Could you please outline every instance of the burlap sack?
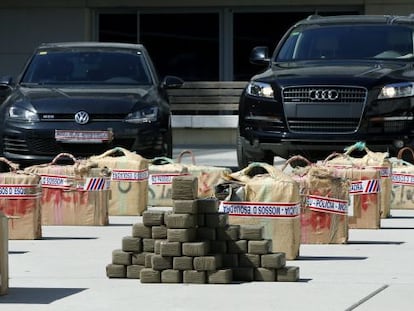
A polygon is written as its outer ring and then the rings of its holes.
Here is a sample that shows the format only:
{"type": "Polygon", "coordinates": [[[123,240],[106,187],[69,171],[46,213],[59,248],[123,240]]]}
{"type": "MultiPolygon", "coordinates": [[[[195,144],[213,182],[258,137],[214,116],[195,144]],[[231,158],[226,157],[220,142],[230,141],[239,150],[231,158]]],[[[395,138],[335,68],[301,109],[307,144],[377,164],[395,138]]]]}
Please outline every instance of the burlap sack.
{"type": "MultiPolygon", "coordinates": [[[[364,168],[370,168],[378,170],[380,174],[380,190],[381,188],[380,197],[381,200],[380,215],[381,218],[386,218],[390,216],[391,195],[392,187],[391,175],[392,165],[389,159],[389,156],[387,152],[374,152],[370,150],[366,147],[364,143],[359,142],[347,148],[346,152],[344,154],[344,158],[342,158],[346,162],[351,162],[353,166],[364,168]],[[364,152],[364,154],[361,158],[352,157],[351,154],[356,151],[364,152]]],[[[341,156],[331,160],[332,163],[341,159],[341,156]]]]}
{"type": "Polygon", "coordinates": [[[292,178],[299,183],[301,196],[301,244],[339,244],[346,243],[348,239],[348,210],[349,190],[350,184],[349,180],[335,176],[335,168],[314,164],[300,156],[294,156],[287,160],[282,168],[283,172],[288,164],[299,159],[303,159],[306,164],[306,167],[294,167],[291,171],[292,178]]]}
{"type": "Polygon", "coordinates": [[[183,150],[177,158],[177,163],[184,165],[188,169],[188,173],[198,178],[198,197],[203,198],[214,197],[215,193],[214,188],[219,183],[224,181],[225,176],[231,174],[232,170],[229,168],[204,165],[197,165],[196,162],[195,157],[191,150],[183,150]],[[189,163],[184,163],[183,156],[189,156],[192,161],[189,163]]]}
{"type": "MultiPolygon", "coordinates": [[[[278,169],[266,163],[253,163],[242,170],[229,175],[228,188],[229,196],[220,204],[220,211],[229,213],[229,224],[252,225],[260,225],[264,227],[264,239],[272,239],[272,250],[275,252],[284,252],[287,259],[293,260],[299,255],[300,241],[300,197],[298,184],[289,176],[278,169]],[[236,185],[243,185],[240,187],[236,187],[232,188],[230,184],[233,180],[236,185]]],[[[220,189],[219,185],[216,189],[220,189]]]]}
{"type": "Polygon", "coordinates": [[[380,193],[381,205],[380,216],[382,218],[386,218],[390,217],[391,196],[392,188],[391,171],[392,173],[392,165],[389,159],[389,154],[386,152],[375,152],[371,151],[367,148],[365,148],[366,154],[361,158],[355,160],[355,163],[366,168],[373,168],[379,171],[380,175],[380,187],[381,191],[380,193]]]}
{"type": "Polygon", "coordinates": [[[148,205],[158,207],[166,206],[168,207],[173,206],[172,193],[172,181],[174,177],[178,176],[189,175],[188,170],[185,166],[179,163],[175,163],[172,159],[165,157],[158,157],[151,160],[149,164],[149,184],[148,205]]]}
{"type": "Polygon", "coordinates": [[[117,215],[121,216],[130,215],[141,215],[147,209],[148,201],[148,160],[137,154],[120,147],[117,147],[107,151],[100,155],[90,157],[90,161],[97,163],[99,168],[108,168],[111,172],[111,184],[110,182],[111,196],[109,202],[109,215],[117,215]]]}
{"type": "Polygon", "coordinates": [[[26,173],[16,169],[17,165],[13,164],[5,159],[0,157],[0,160],[10,165],[11,171],[9,172],[0,173],[0,209],[9,219],[8,226],[9,230],[8,234],[10,239],[14,240],[21,239],[38,239],[42,237],[41,222],[41,209],[40,204],[41,188],[39,183],[40,179],[37,175],[26,173]]]}
{"type": "Polygon", "coordinates": [[[349,228],[366,229],[376,229],[380,228],[381,197],[380,196],[380,183],[381,181],[380,172],[377,168],[362,166],[357,166],[349,156],[344,154],[339,154],[333,153],[323,162],[325,166],[335,168],[335,175],[342,178],[348,179],[350,182],[348,214],[348,224],[349,228]]]}
{"type": "Polygon", "coordinates": [[[392,183],[391,204],[390,209],[414,209],[414,165],[411,163],[403,160],[403,153],[408,151],[411,155],[414,162],[414,150],[409,147],[405,147],[398,151],[397,158],[391,158],[390,160],[392,164],[392,183]]]}
{"type": "Polygon", "coordinates": [[[39,175],[40,177],[42,189],[41,203],[42,211],[42,225],[91,225],[96,226],[107,225],[109,221],[108,214],[108,209],[110,193],[109,186],[110,182],[109,177],[109,170],[98,168],[96,163],[86,160],[76,160],[73,155],[63,153],[58,155],[49,163],[31,166],[26,168],[25,171],[39,175]],[[57,164],[62,159],[70,159],[74,164],[57,164]]]}
{"type": "Polygon", "coordinates": [[[0,210],[0,295],[4,295],[8,293],[9,283],[8,260],[8,220],[6,216],[0,210]]]}

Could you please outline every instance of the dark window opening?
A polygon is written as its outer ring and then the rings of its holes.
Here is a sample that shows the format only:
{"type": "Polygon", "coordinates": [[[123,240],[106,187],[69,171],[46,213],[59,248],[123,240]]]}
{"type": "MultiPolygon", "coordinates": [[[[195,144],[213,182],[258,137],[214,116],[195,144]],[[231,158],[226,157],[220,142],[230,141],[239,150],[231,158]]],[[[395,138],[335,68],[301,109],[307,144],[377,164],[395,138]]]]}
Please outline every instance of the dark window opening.
{"type": "Polygon", "coordinates": [[[98,25],[99,32],[99,38],[98,38],[100,42],[112,42],[133,43],[137,43],[137,14],[99,14],[99,27],[98,25]]]}
{"type": "Polygon", "coordinates": [[[175,75],[180,77],[187,81],[195,81],[199,80],[212,81],[219,80],[219,13],[196,13],[194,14],[144,14],[140,15],[140,41],[148,50],[156,66],[160,76],[171,75],[175,75]]]}

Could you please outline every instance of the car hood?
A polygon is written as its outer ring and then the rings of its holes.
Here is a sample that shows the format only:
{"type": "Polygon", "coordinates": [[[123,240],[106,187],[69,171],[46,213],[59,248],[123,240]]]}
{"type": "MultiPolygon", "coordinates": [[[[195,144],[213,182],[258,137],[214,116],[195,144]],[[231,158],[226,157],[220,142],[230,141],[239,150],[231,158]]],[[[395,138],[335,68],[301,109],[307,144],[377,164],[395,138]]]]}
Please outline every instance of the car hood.
{"type": "Polygon", "coordinates": [[[308,61],[306,62],[278,63],[273,65],[271,68],[262,74],[255,77],[256,79],[272,81],[276,80],[280,86],[307,85],[358,85],[370,88],[376,85],[382,85],[387,83],[398,82],[406,80],[412,80],[414,73],[411,63],[401,62],[356,61],[308,61]]]}
{"type": "Polygon", "coordinates": [[[91,89],[67,87],[18,87],[14,93],[13,98],[15,103],[19,102],[31,105],[38,113],[75,113],[80,110],[84,110],[90,113],[112,113],[116,110],[117,113],[127,113],[143,105],[156,101],[155,91],[154,87],[149,86],[138,88],[95,88],[91,89]]]}

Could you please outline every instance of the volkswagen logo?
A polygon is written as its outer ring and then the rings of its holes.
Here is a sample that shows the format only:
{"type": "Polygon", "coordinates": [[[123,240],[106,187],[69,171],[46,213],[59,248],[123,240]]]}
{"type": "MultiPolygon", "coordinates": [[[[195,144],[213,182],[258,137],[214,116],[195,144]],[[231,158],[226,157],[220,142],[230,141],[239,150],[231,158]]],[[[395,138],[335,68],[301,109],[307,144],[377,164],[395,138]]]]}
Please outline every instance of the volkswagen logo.
{"type": "Polygon", "coordinates": [[[87,112],[83,111],[80,111],[76,113],[74,119],[75,117],[75,122],[79,124],[85,124],[89,122],[89,116],[87,112]]]}
{"type": "Polygon", "coordinates": [[[338,99],[339,99],[339,93],[337,90],[333,89],[311,89],[309,92],[309,98],[314,101],[334,101],[338,99]]]}

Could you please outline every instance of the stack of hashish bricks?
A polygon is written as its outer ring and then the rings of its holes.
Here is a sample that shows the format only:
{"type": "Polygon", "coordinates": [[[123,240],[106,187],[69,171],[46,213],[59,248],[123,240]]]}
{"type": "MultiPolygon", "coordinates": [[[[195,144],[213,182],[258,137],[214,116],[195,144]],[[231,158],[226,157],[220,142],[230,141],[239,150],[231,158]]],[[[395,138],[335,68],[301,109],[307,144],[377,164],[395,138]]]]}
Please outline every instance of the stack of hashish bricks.
{"type": "Polygon", "coordinates": [[[272,240],[263,239],[263,227],[254,225],[228,225],[228,214],[218,212],[219,202],[216,198],[197,199],[197,178],[190,176],[181,176],[173,178],[172,189],[173,211],[150,210],[143,213],[142,223],[135,223],[132,228],[132,236],[125,236],[122,240],[122,249],[117,249],[112,252],[112,263],[106,266],[107,278],[125,278],[140,279],[141,283],[167,283],[226,284],[234,282],[263,281],[297,281],[299,277],[299,267],[291,266],[286,266],[285,253],[271,251],[272,240]]]}

